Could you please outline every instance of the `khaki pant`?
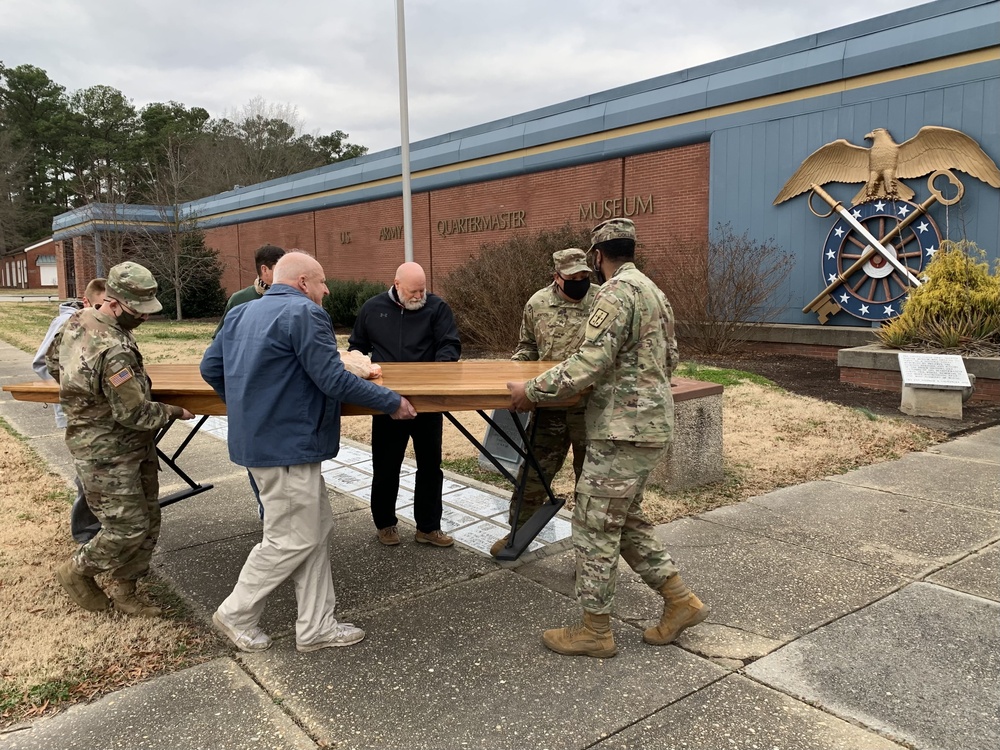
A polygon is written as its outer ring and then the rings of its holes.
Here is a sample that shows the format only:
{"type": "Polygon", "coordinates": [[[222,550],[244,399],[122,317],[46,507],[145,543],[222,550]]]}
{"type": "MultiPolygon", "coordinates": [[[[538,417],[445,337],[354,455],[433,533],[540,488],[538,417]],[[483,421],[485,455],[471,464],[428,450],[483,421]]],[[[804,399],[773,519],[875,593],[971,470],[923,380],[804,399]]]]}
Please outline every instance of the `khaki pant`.
{"type": "Polygon", "coordinates": [[[264,609],[266,597],[279,585],[291,577],[294,584],[297,604],[296,639],[298,643],[310,643],[320,640],[338,624],[334,614],[336,602],[329,557],[329,537],[333,528],[333,517],[320,463],[278,467],[253,467],[249,469],[260,491],[260,500],[264,510],[262,541],[252,549],[241,571],[234,590],[218,609],[221,616],[237,633],[257,626],[264,609]]]}

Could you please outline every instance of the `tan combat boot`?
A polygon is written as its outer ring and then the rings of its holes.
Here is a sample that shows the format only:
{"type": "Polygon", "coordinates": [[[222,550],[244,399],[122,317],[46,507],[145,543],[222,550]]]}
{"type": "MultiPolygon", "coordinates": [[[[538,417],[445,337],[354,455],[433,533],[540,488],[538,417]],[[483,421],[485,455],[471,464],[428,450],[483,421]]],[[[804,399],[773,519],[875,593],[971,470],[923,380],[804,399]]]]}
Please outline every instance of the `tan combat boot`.
{"type": "Polygon", "coordinates": [[[138,598],[136,594],[136,584],[135,580],[113,579],[112,598],[116,610],[126,614],[135,616],[154,617],[161,615],[162,611],[159,607],[147,603],[138,598]]]}
{"type": "Polygon", "coordinates": [[[98,585],[92,576],[86,576],[77,572],[70,559],[56,569],[56,578],[73,602],[87,611],[102,611],[108,609],[110,601],[106,594],[98,585]]]}
{"type": "Polygon", "coordinates": [[[582,623],[565,628],[544,630],[542,638],[545,645],[550,649],[564,655],[583,655],[602,658],[613,657],[617,651],[609,623],[610,614],[594,614],[584,611],[582,623]]]}
{"type": "Polygon", "coordinates": [[[702,603],[691,590],[686,587],[678,573],[668,578],[658,591],[664,599],[664,611],[658,624],[644,631],[644,641],[654,645],[664,645],[670,643],[685,629],[704,621],[710,612],[710,607],[702,603]]]}

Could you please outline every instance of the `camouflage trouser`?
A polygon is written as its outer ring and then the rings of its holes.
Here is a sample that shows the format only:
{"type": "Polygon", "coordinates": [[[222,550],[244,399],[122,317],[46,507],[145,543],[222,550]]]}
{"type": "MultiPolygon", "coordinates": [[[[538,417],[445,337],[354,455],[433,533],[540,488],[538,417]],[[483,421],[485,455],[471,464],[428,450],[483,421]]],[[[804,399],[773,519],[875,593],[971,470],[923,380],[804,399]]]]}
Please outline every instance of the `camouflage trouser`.
{"type": "Polygon", "coordinates": [[[572,534],[577,563],[576,592],[583,609],[593,614],[611,613],[615,590],[619,555],[652,588],[657,589],[671,576],[678,571],[665,547],[653,534],[653,528],[642,511],[643,490],[649,473],[664,455],[667,445],[600,440],[588,443],[583,474],[577,484],[572,534]]]}
{"type": "MultiPolygon", "coordinates": [[[[576,478],[580,478],[583,467],[586,448],[586,427],[585,420],[586,402],[567,409],[536,409],[531,419],[538,421],[533,452],[541,467],[546,478],[550,482],[562,467],[571,445],[573,449],[573,466],[576,478]]],[[[534,470],[529,469],[518,525],[522,524],[533,515],[536,509],[547,501],[548,497],[543,484],[534,470]]],[[[511,498],[508,523],[513,524],[516,497],[516,489],[511,498]]],[[[519,484],[526,467],[523,462],[517,478],[519,484]]],[[[531,424],[526,431],[530,434],[531,424]]]]}
{"type": "Polygon", "coordinates": [[[146,574],[160,531],[158,464],[154,445],[144,448],[121,455],[113,460],[91,461],[75,459],[76,470],[84,485],[88,505],[103,526],[96,536],[78,549],[73,558],[74,566],[80,574],[92,576],[109,570],[114,578],[134,580],[146,574]]]}

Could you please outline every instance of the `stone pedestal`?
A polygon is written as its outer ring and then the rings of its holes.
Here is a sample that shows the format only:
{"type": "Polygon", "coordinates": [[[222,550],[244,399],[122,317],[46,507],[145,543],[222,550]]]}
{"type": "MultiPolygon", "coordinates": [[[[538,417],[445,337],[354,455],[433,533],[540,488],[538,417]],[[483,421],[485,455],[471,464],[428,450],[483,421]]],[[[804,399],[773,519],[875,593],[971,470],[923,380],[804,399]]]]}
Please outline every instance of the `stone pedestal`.
{"type": "Polygon", "coordinates": [[[651,473],[648,481],[665,489],[674,490],[698,486],[721,480],[723,475],[722,393],[675,401],[674,437],[670,449],[662,461],[651,473]]]}
{"type": "Polygon", "coordinates": [[[900,411],[911,416],[923,416],[959,420],[963,419],[963,394],[962,390],[947,389],[921,388],[903,385],[900,411]]]}

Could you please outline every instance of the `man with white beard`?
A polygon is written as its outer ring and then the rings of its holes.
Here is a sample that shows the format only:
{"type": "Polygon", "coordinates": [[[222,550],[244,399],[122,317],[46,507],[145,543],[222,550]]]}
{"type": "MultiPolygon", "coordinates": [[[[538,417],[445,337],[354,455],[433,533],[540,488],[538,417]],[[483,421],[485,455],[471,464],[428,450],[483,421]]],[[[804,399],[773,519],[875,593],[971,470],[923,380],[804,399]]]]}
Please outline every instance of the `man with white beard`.
{"type": "MultiPolygon", "coordinates": [[[[457,361],[461,353],[461,345],[453,314],[447,303],[435,294],[427,292],[425,272],[419,264],[407,261],[397,269],[393,285],[387,291],[367,300],[360,310],[349,341],[349,348],[370,356],[373,363],[396,362],[440,362],[457,361]]],[[[395,511],[399,485],[399,475],[407,443],[412,439],[417,466],[414,494],[415,542],[440,547],[452,546],[454,539],[441,531],[443,474],[441,467],[443,417],[440,413],[422,413],[405,423],[375,414],[372,423],[373,482],[371,497],[371,509],[379,542],[387,547],[400,544],[395,511]]]]}

